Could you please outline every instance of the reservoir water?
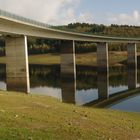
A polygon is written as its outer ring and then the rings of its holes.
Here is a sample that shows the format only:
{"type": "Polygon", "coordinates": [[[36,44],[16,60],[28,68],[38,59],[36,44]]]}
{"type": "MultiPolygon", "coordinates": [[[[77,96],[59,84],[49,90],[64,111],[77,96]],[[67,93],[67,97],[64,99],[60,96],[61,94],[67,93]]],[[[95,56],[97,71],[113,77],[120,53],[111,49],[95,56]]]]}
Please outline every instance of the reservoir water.
{"type": "MultiPolygon", "coordinates": [[[[130,85],[134,83],[135,83],[134,78],[129,75],[136,76],[137,78],[136,88],[138,88],[140,84],[140,80],[139,76],[140,74],[140,70],[138,69],[137,71],[133,70],[129,71],[127,67],[125,66],[121,66],[111,67],[110,66],[108,75],[104,74],[102,75],[98,75],[97,69],[95,67],[89,66],[78,66],[76,67],[77,71],[76,84],[77,82],[76,90],[76,94],[67,96],[68,95],[62,95],[61,88],[61,86],[60,65],[53,65],[49,66],[45,65],[30,65],[30,78],[31,94],[37,94],[51,96],[59,99],[63,102],[63,97],[68,98],[69,101],[78,105],[88,105],[95,106],[93,105],[97,103],[99,104],[100,102],[113,97],[113,101],[109,101],[112,103],[107,102],[107,106],[104,107],[114,109],[128,111],[140,112],[140,92],[139,92],[135,94],[128,94],[124,95],[126,93],[121,91],[128,91],[130,85]],[[104,89],[109,93],[102,95],[99,94],[98,91],[104,89]],[[121,94],[123,94],[123,97],[124,98],[120,99],[121,94]]],[[[6,90],[6,76],[5,72],[6,70],[6,66],[4,65],[0,65],[0,89],[5,90],[6,90]]]]}

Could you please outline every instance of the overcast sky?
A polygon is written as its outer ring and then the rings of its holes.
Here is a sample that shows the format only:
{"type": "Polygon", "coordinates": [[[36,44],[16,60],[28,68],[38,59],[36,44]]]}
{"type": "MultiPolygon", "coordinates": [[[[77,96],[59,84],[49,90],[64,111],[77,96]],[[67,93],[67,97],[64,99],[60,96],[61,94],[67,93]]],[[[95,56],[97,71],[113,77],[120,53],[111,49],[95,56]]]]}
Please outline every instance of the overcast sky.
{"type": "Polygon", "coordinates": [[[91,23],[108,24],[113,24],[111,23],[118,24],[119,24],[140,25],[140,0],[0,0],[0,9],[1,9],[14,13],[30,18],[44,22],[48,24],[58,25],[67,24],[73,22],[87,22],[91,23]]]}

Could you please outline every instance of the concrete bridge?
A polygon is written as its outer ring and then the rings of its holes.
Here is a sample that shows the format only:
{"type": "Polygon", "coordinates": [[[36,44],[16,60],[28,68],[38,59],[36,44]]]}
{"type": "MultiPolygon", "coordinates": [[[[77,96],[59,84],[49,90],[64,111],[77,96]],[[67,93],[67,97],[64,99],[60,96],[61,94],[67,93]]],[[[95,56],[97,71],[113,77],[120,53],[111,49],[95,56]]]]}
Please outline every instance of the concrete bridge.
{"type": "MultiPolygon", "coordinates": [[[[22,91],[28,93],[30,92],[29,72],[28,63],[27,40],[28,36],[29,37],[48,38],[61,40],[61,73],[62,93],[66,93],[64,95],[70,95],[71,93],[75,94],[76,90],[76,84],[75,49],[75,41],[85,41],[97,43],[97,63],[99,68],[98,73],[99,75],[104,72],[107,76],[100,77],[102,82],[106,82],[108,85],[108,78],[107,78],[109,70],[108,57],[108,43],[127,43],[128,59],[128,64],[136,68],[137,66],[136,52],[137,44],[140,43],[140,38],[129,38],[115,37],[101,36],[84,34],[59,30],[51,28],[52,27],[48,25],[34,20],[29,19],[13,14],[0,10],[0,33],[3,38],[5,38],[6,56],[7,60],[6,67],[7,89],[8,90],[18,91],[22,91]]],[[[99,92],[104,92],[108,92],[106,86],[100,86],[99,92]]],[[[136,85],[130,85],[131,89],[136,85]]]]}

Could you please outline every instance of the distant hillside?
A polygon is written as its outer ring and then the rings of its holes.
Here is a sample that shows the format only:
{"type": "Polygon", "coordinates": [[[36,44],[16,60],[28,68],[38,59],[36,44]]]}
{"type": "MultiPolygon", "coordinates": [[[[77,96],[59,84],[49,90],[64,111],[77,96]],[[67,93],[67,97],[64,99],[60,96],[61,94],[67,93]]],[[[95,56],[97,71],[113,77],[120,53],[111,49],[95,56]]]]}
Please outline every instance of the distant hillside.
{"type": "Polygon", "coordinates": [[[72,31],[85,33],[94,34],[104,35],[115,36],[132,37],[140,37],[140,26],[135,26],[123,25],[119,25],[113,24],[109,26],[107,26],[100,24],[102,25],[96,24],[80,23],[72,23],[70,24],[69,24],[65,26],[56,26],[56,28],[64,30],[70,30],[72,31]]]}

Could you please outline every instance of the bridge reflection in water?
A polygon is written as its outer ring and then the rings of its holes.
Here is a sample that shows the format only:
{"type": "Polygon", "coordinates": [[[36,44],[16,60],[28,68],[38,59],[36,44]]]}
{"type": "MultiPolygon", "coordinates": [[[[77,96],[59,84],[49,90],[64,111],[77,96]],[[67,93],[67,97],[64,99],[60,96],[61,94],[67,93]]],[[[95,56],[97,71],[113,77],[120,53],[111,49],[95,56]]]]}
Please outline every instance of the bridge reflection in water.
{"type": "MultiPolygon", "coordinates": [[[[77,79],[73,82],[77,83],[77,89],[74,95],[73,92],[69,92],[69,94],[65,94],[65,92],[61,92],[61,85],[60,66],[58,65],[47,66],[41,65],[30,65],[30,75],[31,91],[32,93],[41,94],[52,96],[56,97],[60,99],[64,102],[70,103],[74,103],[80,105],[92,105],[105,106],[113,103],[130,96],[134,96],[138,93],[139,89],[136,89],[140,83],[140,79],[137,80],[137,74],[140,75],[140,71],[136,66],[134,67],[128,65],[128,67],[124,66],[110,67],[108,71],[103,70],[95,68],[96,67],[86,66],[77,66],[77,79]],[[126,92],[121,92],[121,91],[125,91],[126,92]],[[130,89],[132,90],[127,90],[130,89]]],[[[6,66],[1,64],[0,69],[0,85],[1,89],[6,89],[6,80],[6,76],[5,72],[6,66]]],[[[67,76],[62,78],[66,78],[66,88],[68,88],[67,76]]]]}

